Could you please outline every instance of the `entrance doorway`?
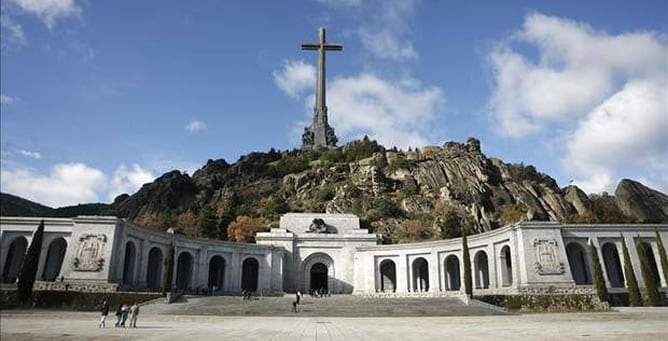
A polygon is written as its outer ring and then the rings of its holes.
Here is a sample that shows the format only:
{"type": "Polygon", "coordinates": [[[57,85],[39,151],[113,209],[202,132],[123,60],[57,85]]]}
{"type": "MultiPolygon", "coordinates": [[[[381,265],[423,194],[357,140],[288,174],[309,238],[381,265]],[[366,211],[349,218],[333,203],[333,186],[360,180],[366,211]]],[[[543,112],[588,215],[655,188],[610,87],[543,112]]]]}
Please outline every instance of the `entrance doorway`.
{"type": "Polygon", "coordinates": [[[316,263],[311,267],[310,274],[310,288],[313,290],[321,290],[328,291],[328,269],[326,265],[322,263],[316,263]]]}

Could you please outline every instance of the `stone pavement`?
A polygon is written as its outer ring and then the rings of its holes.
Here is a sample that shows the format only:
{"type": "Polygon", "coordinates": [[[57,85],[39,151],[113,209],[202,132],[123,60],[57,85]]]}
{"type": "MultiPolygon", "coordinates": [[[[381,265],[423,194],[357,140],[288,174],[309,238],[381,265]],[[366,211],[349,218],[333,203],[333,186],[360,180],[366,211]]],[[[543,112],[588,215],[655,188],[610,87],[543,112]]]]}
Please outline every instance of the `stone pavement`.
{"type": "Polygon", "coordinates": [[[386,341],[407,340],[668,340],[668,308],[627,308],[620,312],[543,314],[488,316],[402,317],[369,317],[361,318],[327,317],[207,316],[153,314],[143,311],[136,329],[97,328],[98,314],[90,312],[36,311],[2,311],[0,315],[0,337],[2,341],[17,340],[119,340],[123,339],[142,340],[378,340],[386,341]]]}

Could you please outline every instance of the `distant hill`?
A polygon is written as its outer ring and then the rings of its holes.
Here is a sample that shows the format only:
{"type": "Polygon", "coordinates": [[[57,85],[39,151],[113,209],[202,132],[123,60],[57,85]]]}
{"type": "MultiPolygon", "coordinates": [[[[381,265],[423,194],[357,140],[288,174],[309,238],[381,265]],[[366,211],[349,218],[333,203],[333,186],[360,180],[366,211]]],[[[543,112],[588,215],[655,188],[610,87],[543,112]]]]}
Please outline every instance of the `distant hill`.
{"type": "Polygon", "coordinates": [[[7,194],[2,194],[2,215],[14,215],[66,217],[80,215],[117,215],[158,231],[174,227],[189,235],[225,238],[228,226],[239,217],[246,216],[262,228],[277,222],[283,212],[301,212],[354,213],[359,216],[363,225],[383,235],[387,242],[402,242],[455,237],[461,235],[460,227],[466,227],[470,233],[484,232],[522,220],[553,221],[576,223],[649,223],[668,222],[668,196],[634,181],[625,179],[620,182],[614,195],[588,195],[575,186],[559,188],[555,180],[530,165],[505,163],[501,160],[485,156],[477,139],[471,138],[464,143],[447,142],[442,146],[432,146],[406,151],[386,148],[366,138],[332,149],[256,152],[245,155],[232,164],[222,159],[210,160],[191,176],[179,171],[171,171],[144,185],[136,193],[119,195],[112,204],[87,204],[54,209],[7,194]],[[211,230],[205,233],[201,230],[203,220],[211,230]]]}
{"type": "Polygon", "coordinates": [[[109,210],[110,204],[96,203],[81,204],[72,206],[67,206],[55,209],[8,193],[0,193],[0,215],[5,216],[17,216],[40,217],[73,217],[81,215],[102,215],[109,210]]]}

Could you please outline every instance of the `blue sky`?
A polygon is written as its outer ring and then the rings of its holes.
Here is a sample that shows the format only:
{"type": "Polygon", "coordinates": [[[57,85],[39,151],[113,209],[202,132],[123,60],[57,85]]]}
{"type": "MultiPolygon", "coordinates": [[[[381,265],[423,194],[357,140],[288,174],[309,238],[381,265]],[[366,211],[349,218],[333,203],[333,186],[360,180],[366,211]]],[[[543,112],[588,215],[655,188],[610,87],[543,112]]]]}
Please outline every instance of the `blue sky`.
{"type": "Polygon", "coordinates": [[[8,0],[2,1],[1,102],[1,190],[52,206],[98,201],[109,202],[119,193],[136,191],[142,184],[173,168],[193,172],[209,159],[224,158],[231,163],[247,152],[298,148],[303,127],[312,116],[315,53],[300,50],[300,43],[317,40],[317,27],[326,26],[328,41],[344,44],[344,51],[327,53],[329,118],[342,143],[367,135],[386,145],[404,148],[466,140],[470,135],[480,138],[485,155],[532,165],[554,177],[562,187],[572,180],[588,192],[613,191],[620,178],[631,177],[663,191],[668,190],[668,47],[667,42],[668,8],[666,1],[589,1],[442,1],[420,0],[390,1],[132,1],[8,0]]]}

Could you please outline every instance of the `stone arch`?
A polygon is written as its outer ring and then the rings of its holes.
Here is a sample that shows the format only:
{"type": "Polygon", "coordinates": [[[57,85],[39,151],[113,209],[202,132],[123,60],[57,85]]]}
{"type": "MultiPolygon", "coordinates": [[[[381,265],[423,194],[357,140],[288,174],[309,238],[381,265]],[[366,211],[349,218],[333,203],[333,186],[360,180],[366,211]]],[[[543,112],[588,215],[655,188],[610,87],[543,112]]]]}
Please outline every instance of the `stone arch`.
{"type": "Polygon", "coordinates": [[[65,255],[67,247],[67,243],[63,237],[58,237],[51,241],[47,250],[47,253],[42,274],[42,279],[45,281],[55,281],[57,278],[60,272],[65,255]]]}
{"type": "Polygon", "coordinates": [[[136,257],[136,249],[135,244],[131,241],[127,241],[125,248],[125,253],[124,262],[122,283],[125,285],[132,285],[134,282],[134,277],[136,257]]]}
{"type": "Polygon", "coordinates": [[[480,289],[485,289],[489,288],[489,267],[488,258],[486,252],[481,250],[476,253],[474,257],[475,288],[480,289]]]}
{"type": "Polygon", "coordinates": [[[424,257],[419,257],[413,261],[412,265],[413,277],[413,292],[429,292],[429,269],[428,262],[424,257]]]}
{"type": "Polygon", "coordinates": [[[571,242],[566,245],[566,252],[572,277],[576,285],[587,285],[592,284],[592,278],[588,260],[588,257],[586,252],[581,244],[577,242],[571,242]]]}
{"type": "Polygon", "coordinates": [[[2,281],[5,283],[14,283],[16,280],[24,259],[27,250],[28,244],[27,240],[24,236],[19,236],[12,241],[9,245],[7,254],[5,261],[3,272],[2,281]]]}
{"type": "Polygon", "coordinates": [[[652,275],[652,277],[655,281],[658,287],[661,287],[660,281],[660,277],[655,257],[653,252],[652,247],[649,243],[642,241],[639,243],[639,247],[643,248],[647,257],[652,275]]]}
{"type": "Polygon", "coordinates": [[[208,288],[213,291],[223,291],[224,278],[225,266],[226,263],[224,258],[219,255],[214,255],[210,260],[209,265],[208,288]]]}
{"type": "Polygon", "coordinates": [[[257,291],[258,287],[259,267],[259,263],[257,259],[253,257],[248,257],[243,261],[242,266],[242,277],[241,286],[242,290],[251,291],[257,291]]]}
{"type": "Polygon", "coordinates": [[[179,254],[177,263],[176,282],[176,288],[185,291],[191,289],[191,282],[193,262],[193,257],[188,251],[184,251],[179,254]]]}
{"type": "Polygon", "coordinates": [[[147,269],[147,273],[146,284],[148,288],[156,290],[161,288],[162,280],[163,267],[164,259],[162,250],[158,247],[153,247],[149,252],[148,258],[147,269]]]}
{"type": "Polygon", "coordinates": [[[446,291],[457,291],[461,289],[460,265],[459,258],[455,255],[450,255],[444,260],[445,277],[446,291]]]}
{"type": "Polygon", "coordinates": [[[379,290],[382,292],[396,292],[396,266],[395,262],[389,259],[381,261],[379,270],[380,272],[380,277],[379,290]]]}
{"type": "Polygon", "coordinates": [[[624,275],[621,264],[618,250],[615,244],[609,242],[604,244],[602,248],[602,252],[603,260],[607,275],[610,286],[614,288],[623,288],[625,285],[625,280],[624,275]]]}
{"type": "Polygon", "coordinates": [[[323,266],[327,269],[326,275],[327,284],[327,288],[324,288],[330,293],[336,293],[335,269],[333,260],[329,255],[322,253],[315,253],[306,258],[303,263],[304,287],[308,291],[318,289],[318,288],[312,286],[313,282],[312,279],[314,267],[318,264],[322,264],[322,266],[318,266],[315,273],[317,276],[324,277],[325,275],[322,274],[323,266]]]}
{"type": "Polygon", "coordinates": [[[503,287],[511,286],[513,283],[513,278],[512,263],[510,247],[506,245],[501,248],[500,255],[501,279],[501,283],[503,287]]]}

